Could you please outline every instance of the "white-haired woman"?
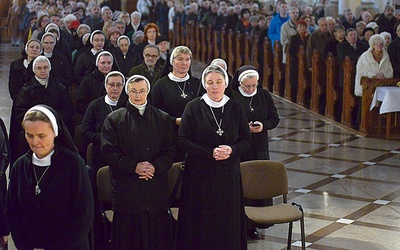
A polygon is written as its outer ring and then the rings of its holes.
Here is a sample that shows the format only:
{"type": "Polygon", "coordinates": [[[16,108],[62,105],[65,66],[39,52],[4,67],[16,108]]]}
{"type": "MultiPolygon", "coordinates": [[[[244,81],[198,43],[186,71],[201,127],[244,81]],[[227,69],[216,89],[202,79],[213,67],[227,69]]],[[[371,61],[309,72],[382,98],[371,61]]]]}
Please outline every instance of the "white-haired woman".
{"type": "MultiPolygon", "coordinates": [[[[177,46],[171,53],[169,60],[169,62],[172,66],[172,72],[158,80],[154,84],[151,91],[151,101],[154,106],[166,112],[171,116],[171,120],[176,126],[176,130],[178,130],[182,115],[187,103],[203,93],[199,79],[191,76],[189,70],[191,65],[192,53],[188,47],[184,46],[177,46]]],[[[180,149],[177,160],[183,160],[184,155],[180,149]]]]}
{"type": "Polygon", "coordinates": [[[385,40],[385,49],[387,49],[389,45],[392,41],[392,37],[391,33],[387,32],[383,31],[385,32],[381,32],[380,34],[385,40]]]}
{"type": "Polygon", "coordinates": [[[93,199],[86,166],[83,160],[75,150],[75,146],[69,133],[61,118],[55,110],[48,106],[42,105],[36,105],[28,110],[23,117],[22,125],[25,132],[24,137],[30,148],[26,153],[17,160],[11,169],[9,186],[7,198],[6,216],[14,243],[18,249],[65,249],[86,250],[90,249],[88,237],[93,221],[93,199]]]}
{"type": "Polygon", "coordinates": [[[380,35],[376,34],[370,38],[369,43],[370,48],[360,56],[357,62],[356,70],[355,89],[354,95],[361,97],[362,95],[361,77],[365,76],[371,78],[383,79],[386,78],[393,78],[393,68],[388,54],[385,48],[386,40],[380,35]]]}
{"type": "Polygon", "coordinates": [[[243,195],[241,190],[240,163],[240,156],[250,148],[251,136],[246,115],[240,103],[226,96],[224,92],[229,83],[226,72],[220,67],[216,65],[210,65],[202,73],[202,87],[208,92],[200,98],[196,98],[186,106],[179,129],[179,143],[188,155],[186,161],[182,184],[177,237],[177,249],[243,249],[246,245],[246,231],[244,217],[243,195]]]}
{"type": "Polygon", "coordinates": [[[173,240],[168,211],[168,187],[167,172],[173,163],[176,150],[176,139],[173,127],[168,115],[148,103],[147,99],[150,89],[150,82],[144,77],[140,75],[134,75],[126,81],[125,90],[129,98],[125,106],[113,112],[105,118],[101,133],[101,144],[102,154],[110,168],[110,174],[113,191],[111,199],[114,213],[111,237],[111,249],[173,249],[173,240]]]}

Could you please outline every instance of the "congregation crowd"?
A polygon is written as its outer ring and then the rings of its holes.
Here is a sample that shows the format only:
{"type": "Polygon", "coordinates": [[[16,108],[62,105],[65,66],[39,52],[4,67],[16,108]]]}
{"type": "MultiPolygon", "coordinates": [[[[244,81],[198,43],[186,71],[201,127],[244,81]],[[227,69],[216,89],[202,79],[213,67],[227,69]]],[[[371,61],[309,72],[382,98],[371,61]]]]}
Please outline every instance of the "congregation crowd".
{"type": "MultiPolygon", "coordinates": [[[[1,244],[6,244],[9,231],[18,249],[89,249],[89,231],[94,231],[94,249],[105,249],[105,238],[97,196],[96,173],[104,165],[110,166],[113,217],[110,249],[247,249],[246,237],[257,238],[257,231],[245,215],[244,204],[271,205],[271,201],[248,201],[243,199],[239,166],[241,161],[270,159],[268,151],[268,131],[278,126],[279,116],[270,93],[258,84],[263,72],[251,65],[240,66],[232,77],[227,72],[227,63],[217,57],[203,70],[200,80],[191,74],[192,51],[186,46],[170,47],[170,35],[178,19],[182,25],[194,23],[220,31],[224,29],[247,34],[258,38],[257,47],[267,38],[273,44],[279,42],[291,56],[290,64],[298,65],[297,53],[301,45],[307,50],[307,64],[311,69],[311,55],[315,49],[325,59],[330,52],[342,62],[347,55],[358,64],[354,91],[356,96],[362,96],[360,77],[384,78],[400,77],[400,29],[400,12],[387,4],[383,13],[373,16],[365,9],[356,18],[351,9],[346,9],[342,18],[325,16],[326,1],[310,6],[294,1],[288,3],[279,0],[271,6],[245,1],[163,1],[139,0],[135,12],[120,11],[107,0],[98,5],[94,2],[51,0],[20,2],[13,0],[6,22],[12,37],[12,46],[23,45],[22,56],[10,64],[9,85],[12,108],[9,134],[3,125],[0,135],[1,165],[1,206],[6,212],[0,219],[1,244]],[[176,232],[170,224],[167,172],[173,162],[185,162],[176,232]],[[88,144],[92,144],[92,165],[87,168],[85,160],[88,144]],[[10,182],[7,191],[5,172],[10,162],[10,182]],[[77,136],[82,138],[83,145],[80,151],[75,144],[77,136]]],[[[295,66],[289,76],[294,97],[299,77],[295,66]]]]}

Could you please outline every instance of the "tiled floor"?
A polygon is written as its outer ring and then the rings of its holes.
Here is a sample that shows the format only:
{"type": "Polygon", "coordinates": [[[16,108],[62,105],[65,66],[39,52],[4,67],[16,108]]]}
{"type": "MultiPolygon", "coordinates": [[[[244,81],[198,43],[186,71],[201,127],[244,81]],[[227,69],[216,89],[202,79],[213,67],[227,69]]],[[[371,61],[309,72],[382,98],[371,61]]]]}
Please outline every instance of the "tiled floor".
{"type": "MultiPolygon", "coordinates": [[[[271,158],[285,163],[288,170],[290,192],[289,196],[290,200],[302,205],[305,212],[306,239],[309,249],[400,249],[400,141],[365,138],[352,131],[340,127],[278,97],[274,97],[281,119],[279,126],[270,132],[270,150],[271,158]]],[[[0,44],[0,115],[8,125],[11,103],[8,93],[8,72],[10,62],[19,56],[19,50],[7,44],[0,44]]],[[[276,225],[268,229],[259,230],[263,239],[248,242],[249,249],[285,249],[287,230],[287,225],[276,225]]],[[[299,249],[297,242],[300,238],[298,223],[294,223],[293,249],[299,249]]],[[[199,75],[203,66],[198,63],[194,63],[193,71],[195,76],[199,75]]]]}

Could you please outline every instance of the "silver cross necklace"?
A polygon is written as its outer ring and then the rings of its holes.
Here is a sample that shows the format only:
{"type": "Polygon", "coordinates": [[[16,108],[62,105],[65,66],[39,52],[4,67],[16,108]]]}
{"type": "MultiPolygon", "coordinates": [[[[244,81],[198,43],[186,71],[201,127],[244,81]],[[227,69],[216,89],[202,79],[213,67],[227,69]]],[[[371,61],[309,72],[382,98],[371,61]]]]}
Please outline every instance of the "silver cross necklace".
{"type": "Polygon", "coordinates": [[[38,179],[36,171],[35,166],[33,166],[33,169],[36,182],[35,190],[35,194],[36,196],[40,194],[41,192],[41,190],[39,186],[40,182],[46,173],[50,166],[47,166],[45,170],[39,179],[38,179]]]}
{"type": "MultiPolygon", "coordinates": [[[[215,122],[218,128],[219,129],[215,132],[220,136],[223,136],[221,135],[225,132],[221,129],[222,121],[222,116],[221,114],[221,118],[219,122],[220,123],[218,123],[215,115],[211,106],[210,105],[210,109],[213,116],[215,122]]],[[[222,115],[224,111],[224,106],[222,106],[222,115]]]]}
{"type": "Polygon", "coordinates": [[[181,95],[180,96],[185,99],[187,96],[186,92],[185,94],[186,80],[184,83],[183,90],[179,85],[177,81],[176,83],[181,92],[181,95]]]}

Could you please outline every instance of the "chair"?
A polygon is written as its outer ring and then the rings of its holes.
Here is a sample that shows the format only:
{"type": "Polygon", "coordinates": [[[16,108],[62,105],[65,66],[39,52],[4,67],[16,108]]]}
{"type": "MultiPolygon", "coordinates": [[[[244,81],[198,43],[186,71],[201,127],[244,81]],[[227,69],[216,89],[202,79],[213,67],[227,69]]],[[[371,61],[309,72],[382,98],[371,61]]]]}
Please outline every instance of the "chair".
{"type": "Polygon", "coordinates": [[[179,176],[181,169],[181,162],[175,162],[167,172],[168,176],[168,186],[170,197],[170,211],[173,217],[177,222],[178,218],[178,205],[180,197],[181,184],[178,185],[180,186],[175,187],[176,182],[177,182],[180,177],[179,176]]]}
{"type": "Polygon", "coordinates": [[[245,212],[249,219],[254,222],[255,226],[262,228],[272,224],[278,224],[289,223],[289,228],[287,245],[287,249],[291,249],[291,243],[293,222],[300,220],[302,249],[305,249],[305,239],[304,216],[303,210],[301,206],[294,203],[287,205],[288,184],[286,168],[283,163],[274,161],[264,160],[257,160],[255,161],[242,162],[240,168],[242,178],[244,198],[259,200],[263,200],[283,195],[283,202],[284,203],[266,207],[255,207],[245,206],[245,212]]]}
{"type": "Polygon", "coordinates": [[[97,184],[98,200],[100,203],[100,209],[102,216],[104,226],[105,238],[105,246],[109,246],[111,233],[110,230],[110,226],[113,220],[113,212],[111,209],[107,209],[107,207],[110,207],[111,199],[111,186],[109,170],[109,166],[101,167],[97,173],[97,184]]]}

